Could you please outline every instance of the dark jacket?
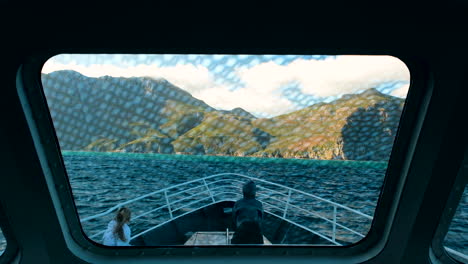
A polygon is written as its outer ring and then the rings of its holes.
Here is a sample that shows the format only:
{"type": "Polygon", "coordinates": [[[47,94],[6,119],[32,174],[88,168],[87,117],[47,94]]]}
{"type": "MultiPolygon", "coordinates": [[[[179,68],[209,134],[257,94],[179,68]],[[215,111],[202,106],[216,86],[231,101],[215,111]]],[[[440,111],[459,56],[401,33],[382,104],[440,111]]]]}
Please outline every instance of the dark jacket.
{"type": "Polygon", "coordinates": [[[231,240],[231,244],[263,244],[262,226],[263,214],[263,208],[261,202],[260,202],[254,198],[242,198],[236,202],[233,208],[233,214],[234,226],[236,230],[231,240]]]}
{"type": "Polygon", "coordinates": [[[248,198],[242,198],[236,202],[233,208],[233,213],[234,227],[236,228],[240,226],[243,222],[250,221],[259,223],[261,227],[261,222],[263,219],[263,208],[262,203],[254,198],[246,199],[248,198]]]}

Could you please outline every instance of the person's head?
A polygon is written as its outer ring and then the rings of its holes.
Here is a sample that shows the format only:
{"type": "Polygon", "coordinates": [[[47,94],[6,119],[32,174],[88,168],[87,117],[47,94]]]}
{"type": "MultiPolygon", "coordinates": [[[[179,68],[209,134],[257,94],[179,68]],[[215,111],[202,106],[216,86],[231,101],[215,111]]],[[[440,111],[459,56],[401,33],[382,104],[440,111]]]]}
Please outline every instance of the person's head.
{"type": "Polygon", "coordinates": [[[124,207],[122,207],[118,209],[116,216],[116,221],[119,223],[126,223],[130,221],[131,217],[131,212],[128,208],[124,207]]]}
{"type": "Polygon", "coordinates": [[[115,219],[117,222],[117,224],[115,226],[114,233],[116,233],[121,240],[126,242],[127,240],[124,235],[123,226],[126,223],[130,221],[131,216],[131,212],[128,208],[124,207],[118,209],[115,219]]]}
{"type": "Polygon", "coordinates": [[[251,180],[244,184],[243,189],[243,194],[244,198],[249,199],[254,199],[256,195],[256,184],[251,180]]]}

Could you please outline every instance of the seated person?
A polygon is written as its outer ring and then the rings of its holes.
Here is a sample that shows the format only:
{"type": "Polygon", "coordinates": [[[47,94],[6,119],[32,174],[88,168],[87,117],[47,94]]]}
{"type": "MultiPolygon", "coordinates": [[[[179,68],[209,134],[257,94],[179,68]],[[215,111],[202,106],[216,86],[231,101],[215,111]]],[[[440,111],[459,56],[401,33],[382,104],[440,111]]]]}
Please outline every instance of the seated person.
{"type": "Polygon", "coordinates": [[[243,185],[243,198],[237,201],[234,206],[232,211],[234,224],[235,232],[231,241],[231,244],[263,244],[263,239],[261,223],[263,219],[263,210],[262,203],[255,198],[256,194],[256,185],[252,180],[243,185]]]}
{"type": "Polygon", "coordinates": [[[125,207],[121,207],[117,212],[115,219],[111,220],[108,224],[107,228],[103,236],[103,245],[110,246],[131,246],[130,244],[131,230],[127,224],[130,220],[131,215],[131,211],[125,207]]]}

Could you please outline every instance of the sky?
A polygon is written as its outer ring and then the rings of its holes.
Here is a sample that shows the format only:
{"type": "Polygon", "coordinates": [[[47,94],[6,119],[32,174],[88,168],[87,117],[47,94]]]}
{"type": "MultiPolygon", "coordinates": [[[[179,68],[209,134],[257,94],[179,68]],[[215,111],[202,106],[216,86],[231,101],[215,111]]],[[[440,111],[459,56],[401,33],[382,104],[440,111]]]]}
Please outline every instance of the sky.
{"type": "Polygon", "coordinates": [[[118,77],[140,77],[163,78],[217,109],[230,110],[239,106],[258,117],[270,117],[295,111],[319,102],[330,102],[339,98],[344,94],[359,93],[373,87],[381,92],[406,99],[410,80],[409,70],[403,62],[393,56],[371,56],[349,55],[335,56],[313,55],[180,55],[166,54],[162,55],[106,54],[62,54],[53,57],[47,61],[42,70],[43,74],[59,70],[73,70],[89,77],[113,76],[118,77]]]}

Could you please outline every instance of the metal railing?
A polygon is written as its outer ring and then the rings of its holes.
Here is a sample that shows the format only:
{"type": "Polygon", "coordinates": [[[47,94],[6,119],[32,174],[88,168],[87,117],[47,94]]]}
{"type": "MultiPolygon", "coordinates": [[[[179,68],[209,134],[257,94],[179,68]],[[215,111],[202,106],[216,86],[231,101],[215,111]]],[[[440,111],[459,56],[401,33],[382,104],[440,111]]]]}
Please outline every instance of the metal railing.
{"type": "Polygon", "coordinates": [[[468,263],[468,255],[466,255],[460,252],[454,250],[448,247],[444,247],[447,253],[452,257],[456,259],[458,259],[464,263],[468,263]]]}
{"type": "MultiPolygon", "coordinates": [[[[145,234],[169,222],[207,206],[224,201],[235,201],[242,196],[241,185],[248,179],[255,181],[258,189],[257,199],[261,201],[264,207],[264,211],[326,240],[332,245],[342,245],[337,239],[337,228],[354,235],[363,238],[364,234],[338,221],[338,211],[342,211],[365,219],[370,223],[373,217],[343,205],[315,195],[276,183],[236,173],[221,173],[178,184],[143,195],[118,204],[101,213],[80,220],[83,223],[112,214],[120,207],[136,203],[144,199],[158,195],[162,195],[164,199],[161,204],[133,217],[132,222],[138,219],[156,212],[168,214],[169,219],[160,222],[131,237],[133,239],[145,234]],[[306,224],[311,219],[317,219],[330,224],[330,229],[311,227],[306,224]],[[326,204],[330,208],[330,212],[324,212],[323,207],[318,210],[309,209],[305,204],[314,204],[318,202],[326,204]]],[[[448,252],[461,258],[467,259],[466,255],[446,247],[448,252]]],[[[89,236],[92,240],[105,232],[105,229],[89,236]]]]}
{"type": "MultiPolygon", "coordinates": [[[[133,224],[138,219],[153,213],[168,214],[169,218],[131,237],[133,239],[151,231],[167,223],[194,211],[212,204],[224,201],[234,201],[242,197],[241,185],[248,179],[254,180],[258,186],[257,199],[264,204],[264,211],[316,235],[335,245],[342,245],[337,240],[337,228],[358,236],[362,237],[366,236],[338,221],[337,215],[339,209],[372,221],[372,217],[359,211],[312,194],[269,181],[235,173],[221,173],[178,184],[143,195],[118,204],[101,213],[80,220],[83,223],[112,214],[120,207],[136,203],[144,199],[159,195],[164,197],[163,202],[153,208],[149,208],[144,212],[132,217],[133,224]],[[298,219],[311,218],[329,223],[331,227],[329,231],[308,226],[304,223],[309,220],[298,221],[298,219]],[[330,213],[323,212],[323,209],[315,210],[296,204],[300,199],[302,203],[320,202],[330,206],[330,213]]],[[[103,234],[105,230],[90,235],[91,239],[103,234]]]]}

